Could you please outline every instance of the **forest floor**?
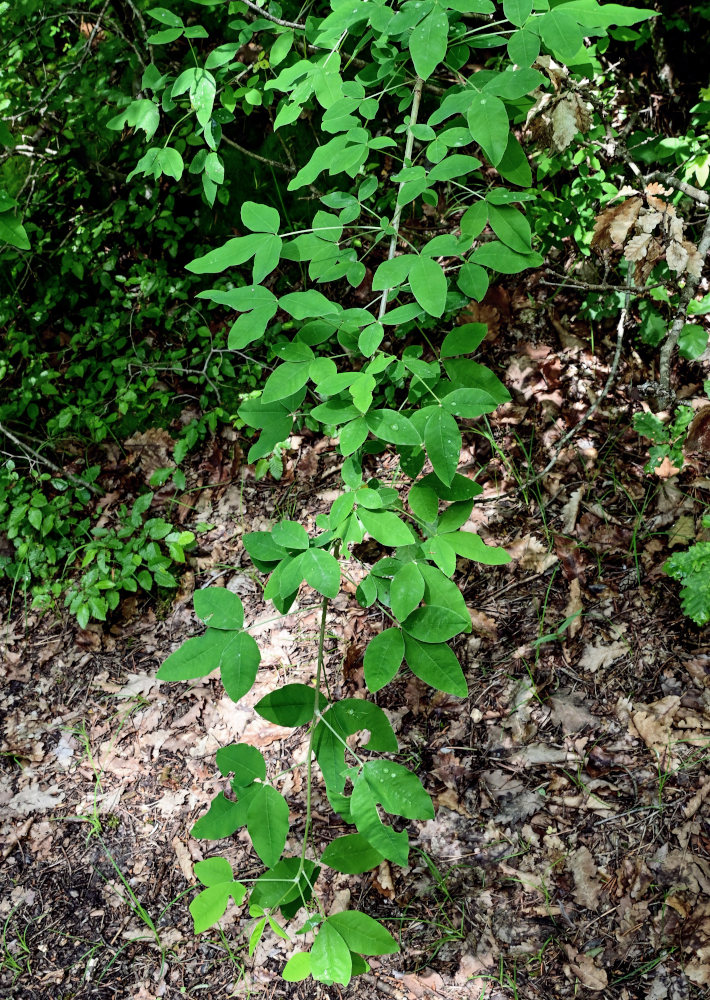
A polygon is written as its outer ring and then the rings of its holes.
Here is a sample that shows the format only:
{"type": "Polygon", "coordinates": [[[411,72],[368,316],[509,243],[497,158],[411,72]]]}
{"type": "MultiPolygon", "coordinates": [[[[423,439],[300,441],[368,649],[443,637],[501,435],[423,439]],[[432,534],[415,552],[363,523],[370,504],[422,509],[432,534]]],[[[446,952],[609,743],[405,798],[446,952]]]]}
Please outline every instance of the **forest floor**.
{"type": "MultiPolygon", "coordinates": [[[[111,624],[79,630],[74,622],[0,603],[0,711],[3,715],[0,840],[0,992],[3,997],[42,1000],[268,997],[428,998],[682,1000],[706,996],[710,975],[710,643],[680,611],[677,585],[662,573],[668,554],[693,539],[710,499],[709,453],[690,455],[681,472],[644,473],[645,445],[630,428],[630,414],[641,407],[631,388],[651,377],[638,345],[625,349],[616,387],[541,482],[530,482],[552,455],[555,442],[584,415],[606,381],[614,349],[615,323],[595,326],[595,342],[564,291],[555,297],[535,282],[518,292],[499,287],[466,318],[490,324],[481,358],[502,377],[514,398],[489,424],[471,424],[465,470],[485,487],[467,527],[511,552],[511,564],[491,569],[465,562],[459,575],[475,630],[457,646],[471,689],[465,702],[435,692],[403,673],[374,698],[390,715],[407,764],[417,770],[435,801],[435,819],[410,826],[413,847],[408,871],[384,865],[362,876],[322,875],[326,909],[357,905],[401,935],[402,954],[372,962],[371,972],[345,989],[282,982],[279,973],[294,944],[268,934],[247,957],[250,920],[243,910],[229,909],[220,928],[195,937],[188,908],[194,886],[193,863],[214,852],[225,853],[241,877],[258,872],[258,863],[240,835],[218,844],[191,839],[189,829],[222,785],[214,761],[218,746],[242,740],[262,748],[275,772],[305,755],[305,734],[273,726],[255,715],[252,705],[285,678],[306,683],[315,675],[316,598],[304,587],[296,613],[275,621],[241,542],[242,535],[291,514],[310,526],[336,495],[338,457],[329,441],[303,435],[292,440],[283,480],[255,482],[251,468],[238,464],[239,444],[226,432],[195,460],[184,497],[158,496],[187,527],[197,519],[214,525],[188,563],[177,598],[157,604],[126,597],[111,624]],[[255,689],[235,705],[216,679],[173,685],[154,680],[162,659],[197,629],[190,594],[211,581],[240,594],[263,653],[255,689]]],[[[328,616],[328,667],[331,692],[363,697],[362,652],[383,622],[343,591],[328,616]]],[[[146,479],[164,461],[165,431],[148,432],[122,462],[146,479]]],[[[291,801],[294,836],[304,828],[301,772],[296,768],[278,786],[291,801]]],[[[320,790],[315,798],[315,834],[322,846],[340,831],[320,790]]],[[[707,363],[681,370],[681,395],[700,406],[707,363]]],[[[386,455],[376,470],[383,480],[393,480],[395,467],[386,455]]],[[[358,553],[365,565],[382,553],[367,542],[358,553]]],[[[121,466],[105,509],[119,503],[121,466]]]]}

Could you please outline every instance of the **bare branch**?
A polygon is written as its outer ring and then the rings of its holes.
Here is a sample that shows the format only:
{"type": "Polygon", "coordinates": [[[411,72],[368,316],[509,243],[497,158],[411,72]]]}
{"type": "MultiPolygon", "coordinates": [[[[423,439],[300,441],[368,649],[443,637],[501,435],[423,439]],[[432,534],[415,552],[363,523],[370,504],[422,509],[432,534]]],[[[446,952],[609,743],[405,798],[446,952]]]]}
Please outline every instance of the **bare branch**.
{"type": "Polygon", "coordinates": [[[25,454],[29,454],[38,462],[59,475],[65,477],[77,485],[83,486],[96,495],[100,495],[101,491],[98,487],[78,477],[66,472],[53,462],[42,455],[28,445],[23,442],[5,426],[0,423],[0,434],[2,434],[17,447],[21,449],[25,454]]]}

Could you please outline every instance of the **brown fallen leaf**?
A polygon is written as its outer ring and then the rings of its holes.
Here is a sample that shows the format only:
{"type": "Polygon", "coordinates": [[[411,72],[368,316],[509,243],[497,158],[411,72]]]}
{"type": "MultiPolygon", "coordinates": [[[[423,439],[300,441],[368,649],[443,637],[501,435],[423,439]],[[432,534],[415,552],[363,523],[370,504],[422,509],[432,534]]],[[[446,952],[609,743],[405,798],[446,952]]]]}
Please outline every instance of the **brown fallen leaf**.
{"type": "Polygon", "coordinates": [[[572,945],[564,945],[569,961],[569,966],[564,969],[569,976],[569,971],[587,988],[597,992],[604,990],[608,984],[608,977],[606,971],[597,966],[592,957],[586,954],[578,952],[572,945]]]}
{"type": "Polygon", "coordinates": [[[678,474],[680,469],[673,464],[668,456],[665,456],[659,465],[654,470],[654,474],[660,479],[668,479],[678,474]]]}
{"type": "Polygon", "coordinates": [[[586,846],[581,846],[567,857],[567,866],[573,875],[575,887],[574,894],[575,901],[591,910],[597,910],[599,903],[599,898],[602,888],[598,875],[598,870],[590,851],[586,846]]]}

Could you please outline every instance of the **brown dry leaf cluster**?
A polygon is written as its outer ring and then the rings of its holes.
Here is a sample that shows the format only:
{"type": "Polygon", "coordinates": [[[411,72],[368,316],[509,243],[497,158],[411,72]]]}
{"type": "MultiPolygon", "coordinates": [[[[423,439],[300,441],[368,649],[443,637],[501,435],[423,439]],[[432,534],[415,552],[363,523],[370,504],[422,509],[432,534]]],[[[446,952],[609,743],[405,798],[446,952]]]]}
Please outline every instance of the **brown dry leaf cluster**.
{"type": "Polygon", "coordinates": [[[645,188],[643,197],[637,194],[605,209],[596,219],[591,247],[600,257],[623,248],[625,258],[634,264],[634,280],[639,285],[644,285],[655,265],[664,258],[670,270],[678,275],[685,273],[700,279],[704,262],[696,246],[684,236],[685,222],[678,214],[675,206],[659,197],[673,193],[655,182],[645,188]]]}
{"type": "Polygon", "coordinates": [[[590,110],[580,93],[584,85],[580,86],[579,90],[564,89],[568,76],[568,70],[556,63],[550,56],[540,55],[534,64],[535,67],[545,72],[553,85],[553,93],[539,88],[533,95],[536,99],[536,103],[527,115],[526,128],[530,133],[532,140],[540,146],[550,148],[562,152],[570,146],[578,133],[585,134],[589,131],[592,121],[590,110]]]}

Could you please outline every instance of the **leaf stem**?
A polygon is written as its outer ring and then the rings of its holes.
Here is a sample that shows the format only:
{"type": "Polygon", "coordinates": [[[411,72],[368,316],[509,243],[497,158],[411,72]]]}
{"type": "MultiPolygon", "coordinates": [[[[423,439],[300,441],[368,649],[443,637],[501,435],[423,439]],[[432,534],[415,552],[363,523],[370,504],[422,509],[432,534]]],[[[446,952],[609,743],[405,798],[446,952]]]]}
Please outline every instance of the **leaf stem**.
{"type": "MultiPolygon", "coordinates": [[[[424,81],[418,76],[414,87],[410,118],[407,128],[407,135],[404,156],[404,165],[405,169],[411,160],[414,138],[413,130],[417,123],[419,109],[424,81]]],[[[403,206],[400,201],[400,197],[404,182],[399,185],[395,210],[392,222],[393,234],[391,238],[388,254],[388,260],[393,259],[395,255],[403,206]]],[[[378,317],[381,320],[385,313],[387,308],[389,288],[384,288],[380,301],[378,317]]]]}

